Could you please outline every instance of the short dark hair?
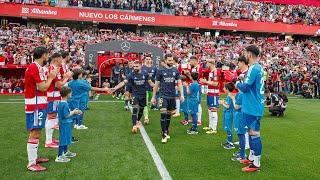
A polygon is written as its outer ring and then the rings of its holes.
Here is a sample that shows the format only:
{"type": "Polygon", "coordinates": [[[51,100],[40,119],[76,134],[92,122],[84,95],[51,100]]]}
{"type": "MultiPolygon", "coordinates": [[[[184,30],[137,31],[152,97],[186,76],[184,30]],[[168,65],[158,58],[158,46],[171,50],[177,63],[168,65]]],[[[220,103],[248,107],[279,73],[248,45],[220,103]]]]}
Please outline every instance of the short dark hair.
{"type": "Polygon", "coordinates": [[[192,71],[191,76],[194,81],[198,80],[198,76],[199,76],[197,72],[193,72],[192,71]]]}
{"type": "Polygon", "coordinates": [[[78,68],[77,68],[73,70],[73,80],[77,80],[78,79],[80,74],[83,74],[83,70],[82,70],[78,68]]]}
{"type": "Polygon", "coordinates": [[[151,54],[147,54],[146,53],[145,58],[149,57],[152,58],[152,55],[151,54]]]}
{"type": "Polygon", "coordinates": [[[251,45],[249,46],[248,46],[244,49],[248,52],[251,52],[254,56],[258,57],[260,55],[260,51],[258,47],[255,45],[251,45]]]}
{"type": "Polygon", "coordinates": [[[247,66],[249,63],[247,59],[244,55],[242,55],[238,58],[238,62],[242,62],[246,64],[247,66]]]}
{"type": "Polygon", "coordinates": [[[51,57],[52,60],[56,58],[58,58],[62,57],[60,53],[54,53],[51,57]]]}
{"type": "Polygon", "coordinates": [[[61,51],[60,54],[61,54],[62,58],[66,58],[68,55],[69,57],[69,53],[65,51],[61,51]]]}
{"type": "Polygon", "coordinates": [[[69,95],[72,91],[70,87],[66,86],[62,86],[64,87],[61,87],[60,92],[61,97],[65,97],[69,95]]]}
{"type": "Polygon", "coordinates": [[[166,54],[164,58],[165,60],[170,57],[174,57],[173,56],[171,53],[167,53],[169,54],[166,54]]]}
{"type": "Polygon", "coordinates": [[[42,46],[38,46],[40,47],[36,47],[33,52],[33,58],[36,59],[40,59],[44,54],[48,54],[48,49],[42,46]]]}
{"type": "Polygon", "coordinates": [[[134,59],[133,64],[140,64],[140,61],[139,60],[135,60],[134,59]]]}
{"type": "Polygon", "coordinates": [[[84,61],[81,60],[77,60],[76,63],[78,65],[84,61]]]}
{"type": "Polygon", "coordinates": [[[233,83],[229,82],[225,84],[225,87],[229,92],[233,92],[235,88],[235,85],[233,83]]]}

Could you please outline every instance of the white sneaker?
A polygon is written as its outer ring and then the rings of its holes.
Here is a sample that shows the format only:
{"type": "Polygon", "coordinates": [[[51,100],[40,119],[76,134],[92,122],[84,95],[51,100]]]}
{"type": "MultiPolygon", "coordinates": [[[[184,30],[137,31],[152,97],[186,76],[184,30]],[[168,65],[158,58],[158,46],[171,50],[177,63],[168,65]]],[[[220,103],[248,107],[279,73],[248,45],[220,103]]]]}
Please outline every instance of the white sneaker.
{"type": "Polygon", "coordinates": [[[217,131],[210,129],[212,130],[207,131],[206,134],[216,134],[217,132],[217,131]]]}
{"type": "Polygon", "coordinates": [[[166,144],[168,140],[167,137],[163,137],[161,141],[163,144],[166,144]]]}
{"type": "Polygon", "coordinates": [[[234,145],[239,145],[239,141],[235,142],[234,141],[234,145]]]}
{"type": "Polygon", "coordinates": [[[71,161],[70,160],[70,159],[63,156],[60,156],[56,158],[55,161],[55,162],[64,163],[71,161]]]}
{"type": "Polygon", "coordinates": [[[71,158],[76,156],[76,153],[70,152],[71,151],[66,151],[68,152],[64,153],[64,157],[71,158]]]}
{"type": "Polygon", "coordinates": [[[89,128],[83,125],[80,125],[80,127],[79,125],[77,129],[80,130],[84,130],[89,128]]]}
{"type": "Polygon", "coordinates": [[[78,125],[74,125],[74,129],[77,129],[79,126],[78,125]]]}

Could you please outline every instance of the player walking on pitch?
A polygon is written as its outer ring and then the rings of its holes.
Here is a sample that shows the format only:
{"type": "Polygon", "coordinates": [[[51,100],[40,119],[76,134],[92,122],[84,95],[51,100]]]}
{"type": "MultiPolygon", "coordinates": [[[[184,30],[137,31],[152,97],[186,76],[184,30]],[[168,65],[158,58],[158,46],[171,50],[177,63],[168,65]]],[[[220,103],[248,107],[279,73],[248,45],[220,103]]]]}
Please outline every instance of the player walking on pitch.
{"type": "Polygon", "coordinates": [[[162,143],[167,143],[168,139],[170,139],[169,133],[169,129],[171,118],[171,113],[175,110],[176,106],[175,95],[176,97],[175,86],[175,81],[177,81],[179,89],[181,95],[180,99],[182,103],[184,100],[184,94],[179,72],[178,72],[177,68],[173,67],[174,63],[174,59],[172,54],[166,54],[165,57],[165,63],[166,63],[164,67],[160,67],[156,74],[156,79],[155,84],[153,90],[153,95],[151,101],[154,106],[156,103],[156,94],[159,88],[160,97],[159,100],[160,115],[161,114],[160,120],[162,132],[162,143]]]}
{"type": "Polygon", "coordinates": [[[147,85],[154,86],[154,84],[151,80],[147,72],[141,71],[141,66],[138,60],[135,60],[133,66],[134,71],[128,75],[124,81],[120,82],[117,86],[112,89],[112,91],[116,91],[116,90],[121,88],[126,85],[129,87],[128,92],[129,90],[132,94],[132,108],[133,106],[132,115],[132,122],[133,124],[132,133],[137,133],[139,128],[140,128],[141,123],[140,121],[142,117],[144,110],[144,109],[147,104],[146,93],[147,93],[146,89],[147,85]]]}

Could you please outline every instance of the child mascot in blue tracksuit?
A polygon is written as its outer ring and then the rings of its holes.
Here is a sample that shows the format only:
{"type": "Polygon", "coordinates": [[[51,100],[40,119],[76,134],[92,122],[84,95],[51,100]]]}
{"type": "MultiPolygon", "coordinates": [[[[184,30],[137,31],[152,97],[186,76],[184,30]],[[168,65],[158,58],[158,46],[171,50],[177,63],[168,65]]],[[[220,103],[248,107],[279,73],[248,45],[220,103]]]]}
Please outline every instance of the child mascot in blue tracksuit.
{"type": "Polygon", "coordinates": [[[72,141],[72,129],[73,119],[72,119],[74,116],[82,114],[82,113],[79,109],[75,109],[71,112],[68,104],[67,101],[71,96],[71,88],[67,87],[62,87],[60,91],[61,97],[62,98],[58,105],[58,111],[59,131],[59,144],[58,155],[55,161],[56,162],[68,162],[70,161],[69,157],[75,157],[77,153],[73,153],[69,151],[68,150],[68,146],[71,145],[72,141]]]}
{"type": "Polygon", "coordinates": [[[246,148],[246,140],[245,135],[247,131],[245,119],[243,117],[243,112],[242,114],[241,110],[243,94],[241,91],[237,93],[236,96],[232,96],[233,103],[234,107],[234,129],[239,139],[240,151],[239,153],[235,153],[233,156],[232,160],[235,161],[240,161],[246,159],[245,146],[246,148]]]}
{"type": "Polygon", "coordinates": [[[227,142],[221,145],[225,149],[234,149],[235,147],[233,143],[232,131],[233,117],[234,106],[233,105],[232,96],[234,96],[232,92],[234,91],[235,87],[233,83],[226,83],[224,89],[225,92],[227,92],[227,96],[225,101],[223,100],[219,100],[219,103],[224,106],[223,111],[224,112],[223,119],[223,125],[224,129],[227,133],[227,142]]]}
{"type": "Polygon", "coordinates": [[[75,128],[78,129],[88,129],[83,123],[83,117],[87,106],[88,100],[88,95],[89,91],[93,90],[94,91],[108,91],[111,89],[107,88],[100,88],[92,87],[86,80],[82,79],[83,75],[85,72],[83,70],[79,69],[75,69],[73,72],[73,80],[68,83],[68,85],[72,90],[72,95],[68,102],[71,110],[73,110],[77,108],[83,112],[75,118],[75,128]]]}
{"type": "Polygon", "coordinates": [[[192,125],[191,129],[186,132],[191,135],[198,134],[198,128],[197,126],[198,122],[198,118],[199,106],[201,89],[200,86],[197,81],[198,79],[198,73],[196,72],[192,72],[189,78],[193,80],[192,84],[189,85],[191,86],[187,86],[188,102],[188,108],[192,118],[192,125]]]}
{"type": "MultiPolygon", "coordinates": [[[[189,121],[188,120],[189,115],[188,100],[188,96],[184,96],[186,97],[185,98],[183,102],[181,102],[180,107],[180,113],[181,111],[184,115],[184,119],[179,122],[183,125],[188,125],[189,121]]],[[[182,75],[181,74],[181,79],[183,86],[183,90],[185,95],[187,94],[187,87],[188,85],[186,81],[187,80],[186,76],[182,75]]]]}

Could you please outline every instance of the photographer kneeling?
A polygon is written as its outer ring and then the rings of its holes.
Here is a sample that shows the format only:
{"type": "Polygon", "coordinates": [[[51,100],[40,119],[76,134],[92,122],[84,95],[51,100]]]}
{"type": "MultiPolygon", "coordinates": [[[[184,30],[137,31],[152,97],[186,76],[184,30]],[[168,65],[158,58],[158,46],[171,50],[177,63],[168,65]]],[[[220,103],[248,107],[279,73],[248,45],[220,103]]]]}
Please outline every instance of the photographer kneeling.
{"type": "Polygon", "coordinates": [[[288,101],[286,95],[282,93],[277,94],[275,93],[269,92],[268,97],[266,99],[266,103],[267,103],[266,107],[269,108],[269,112],[270,112],[272,116],[276,116],[279,117],[284,115],[284,112],[286,108],[286,104],[288,101]]]}

